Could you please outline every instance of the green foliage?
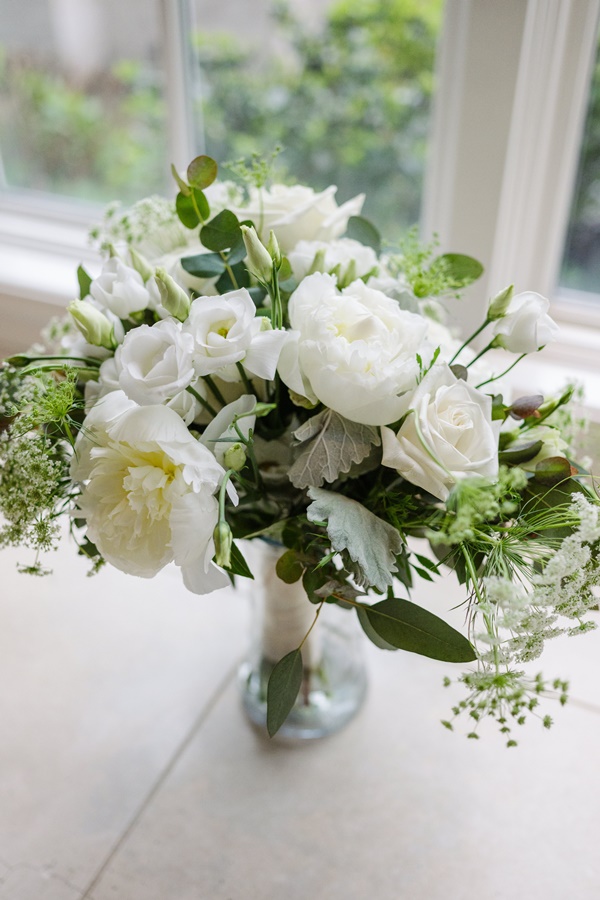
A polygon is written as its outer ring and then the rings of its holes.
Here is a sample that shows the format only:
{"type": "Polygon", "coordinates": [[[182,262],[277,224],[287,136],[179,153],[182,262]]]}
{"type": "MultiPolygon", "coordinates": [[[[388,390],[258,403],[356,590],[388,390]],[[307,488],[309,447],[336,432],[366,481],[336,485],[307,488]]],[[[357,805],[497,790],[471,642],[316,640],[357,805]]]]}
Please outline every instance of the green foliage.
{"type": "Polygon", "coordinates": [[[408,601],[391,597],[381,601],[365,610],[370,625],[380,638],[394,647],[432,658],[452,662],[468,662],[477,659],[475,650],[467,639],[441,619],[428,611],[408,601]]]}
{"type": "Polygon", "coordinates": [[[302,683],[303,671],[302,658],[300,649],[296,649],[285,656],[274,666],[269,679],[267,691],[267,728],[269,736],[273,737],[284,723],[296,700],[302,683]]]}

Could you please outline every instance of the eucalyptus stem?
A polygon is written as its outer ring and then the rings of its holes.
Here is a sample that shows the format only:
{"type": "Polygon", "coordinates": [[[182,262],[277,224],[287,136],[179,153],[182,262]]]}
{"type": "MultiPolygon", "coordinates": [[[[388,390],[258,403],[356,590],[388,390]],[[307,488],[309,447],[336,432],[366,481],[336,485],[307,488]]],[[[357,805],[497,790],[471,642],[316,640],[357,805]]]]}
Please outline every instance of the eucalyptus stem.
{"type": "Polygon", "coordinates": [[[192,204],[200,222],[203,224],[205,223],[205,220],[201,213],[195,198],[194,193],[193,187],[190,191],[190,195],[192,202],[192,204]]]}
{"type": "Polygon", "coordinates": [[[325,601],[323,600],[319,605],[312,623],[310,627],[299,645],[298,649],[300,652],[317,622],[325,601]]]}
{"type": "Polygon", "coordinates": [[[234,289],[239,290],[239,284],[234,273],[232,268],[228,261],[226,254],[221,250],[220,255],[222,260],[225,266],[226,271],[230,278],[234,289]]]}

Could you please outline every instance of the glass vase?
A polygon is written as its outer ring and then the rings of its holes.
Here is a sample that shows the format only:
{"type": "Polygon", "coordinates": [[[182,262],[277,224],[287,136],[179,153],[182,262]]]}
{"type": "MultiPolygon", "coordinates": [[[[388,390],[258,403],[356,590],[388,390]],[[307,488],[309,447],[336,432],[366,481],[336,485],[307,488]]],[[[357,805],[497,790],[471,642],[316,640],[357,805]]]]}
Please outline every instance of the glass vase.
{"type": "MultiPolygon", "coordinates": [[[[338,731],[355,716],[364,700],[367,684],[362,630],[353,611],[341,608],[334,604],[324,604],[318,619],[302,648],[303,676],[298,699],[276,736],[289,741],[320,738],[338,731]]],[[[243,706],[250,720],[266,732],[267,685],[274,665],[285,655],[298,647],[310,628],[318,608],[309,601],[300,581],[290,585],[279,580],[274,567],[284,548],[265,543],[261,555],[256,581],[253,585],[251,642],[248,654],[240,669],[240,682],[243,706]]]]}

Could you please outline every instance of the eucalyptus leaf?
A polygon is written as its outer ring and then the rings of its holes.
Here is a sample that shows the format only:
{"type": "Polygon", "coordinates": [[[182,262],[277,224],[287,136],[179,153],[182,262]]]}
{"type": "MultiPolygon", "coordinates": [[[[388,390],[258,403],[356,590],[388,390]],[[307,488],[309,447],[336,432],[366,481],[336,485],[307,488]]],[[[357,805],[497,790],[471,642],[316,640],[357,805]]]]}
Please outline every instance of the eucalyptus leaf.
{"type": "Polygon", "coordinates": [[[191,189],[187,196],[181,192],[177,194],[175,203],[177,215],[184,226],[191,230],[195,228],[199,225],[201,220],[204,221],[210,216],[210,209],[205,196],[200,190],[195,189],[191,189]]]}
{"type": "Polygon", "coordinates": [[[219,254],[215,253],[207,253],[185,257],[180,260],[182,266],[184,270],[195,277],[204,278],[211,278],[218,277],[225,272],[225,263],[219,254]]]}
{"type": "Polygon", "coordinates": [[[499,452],[498,456],[500,464],[511,465],[517,465],[532,460],[541,450],[543,446],[543,441],[539,440],[537,441],[530,441],[524,444],[519,444],[511,445],[506,449],[499,452]]]}
{"type": "Polygon", "coordinates": [[[289,549],[280,556],[276,564],[276,572],[278,577],[286,584],[293,584],[301,579],[304,571],[304,567],[297,554],[293,549],[289,549]]]}
{"type": "Polygon", "coordinates": [[[311,486],[320,487],[324,481],[330,483],[349,471],[353,464],[362,462],[369,454],[374,446],[379,446],[381,442],[379,431],[376,427],[352,422],[330,409],[326,409],[311,418],[293,433],[298,442],[307,444],[289,470],[289,479],[295,487],[302,489],[311,486]]]}
{"type": "Polygon", "coordinates": [[[360,607],[356,609],[359,622],[364,632],[371,642],[380,649],[391,651],[396,651],[398,648],[384,640],[373,627],[370,622],[366,608],[360,607]]]}
{"type": "Polygon", "coordinates": [[[444,273],[451,281],[453,287],[458,288],[464,287],[476,281],[482,274],[484,269],[481,263],[472,257],[463,254],[453,253],[447,253],[436,257],[432,263],[430,268],[433,272],[438,268],[443,269],[444,273]]]}
{"type": "Polygon", "coordinates": [[[205,155],[201,155],[192,160],[187,169],[187,178],[191,187],[203,190],[212,184],[216,180],[218,168],[216,161],[210,157],[205,155]]]}
{"type": "Polygon", "coordinates": [[[173,177],[176,182],[181,193],[186,196],[189,196],[190,192],[190,188],[188,184],[181,178],[174,164],[171,164],[171,173],[173,177]]]}
{"type": "Polygon", "coordinates": [[[356,501],[337,493],[323,490],[317,487],[309,487],[308,494],[313,502],[307,507],[307,516],[310,522],[326,522],[326,529],[333,549],[339,552],[346,551],[358,567],[366,584],[383,591],[393,583],[393,573],[397,572],[396,557],[402,552],[403,544],[401,536],[393,526],[376,516],[356,501]]]}
{"type": "Polygon", "coordinates": [[[356,240],[364,245],[372,248],[379,254],[381,250],[381,237],[379,232],[375,226],[368,220],[361,216],[353,216],[349,219],[346,233],[346,237],[356,240]]]}
{"type": "Polygon", "coordinates": [[[242,236],[239,222],[236,215],[229,210],[223,210],[202,228],[200,235],[201,243],[208,249],[213,251],[220,252],[235,246],[242,240],[242,236]]]}
{"type": "Polygon", "coordinates": [[[301,687],[303,674],[303,669],[301,651],[296,649],[284,656],[274,667],[270,676],[267,688],[267,729],[270,737],[274,736],[283,724],[293,707],[301,687]]]}
{"type": "Polygon", "coordinates": [[[367,608],[367,614],[370,624],[379,636],[395,647],[427,657],[450,662],[470,662],[477,658],[473,647],[466,637],[454,629],[443,620],[426,610],[407,600],[389,598],[367,608]]]}
{"type": "Polygon", "coordinates": [[[557,485],[570,477],[571,473],[571,466],[569,462],[566,458],[558,456],[552,456],[538,462],[535,469],[535,481],[547,485],[557,485]]]}

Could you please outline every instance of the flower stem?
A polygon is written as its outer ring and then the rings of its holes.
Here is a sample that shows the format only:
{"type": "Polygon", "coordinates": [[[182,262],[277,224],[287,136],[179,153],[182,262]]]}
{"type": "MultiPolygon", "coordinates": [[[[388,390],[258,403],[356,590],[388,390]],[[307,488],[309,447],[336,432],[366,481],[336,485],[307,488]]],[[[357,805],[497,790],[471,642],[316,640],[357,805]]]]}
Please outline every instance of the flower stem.
{"type": "Polygon", "coordinates": [[[482,332],[489,323],[490,320],[486,318],[486,319],[465,341],[456,352],[450,361],[449,365],[452,365],[462,351],[464,349],[482,332]]]}
{"type": "Polygon", "coordinates": [[[506,369],[502,373],[495,375],[480,383],[476,386],[478,389],[485,385],[494,381],[504,376],[516,366],[527,354],[523,353],[506,369]]]}
{"type": "Polygon", "coordinates": [[[223,396],[221,392],[210,375],[205,375],[203,377],[213,395],[222,406],[226,406],[227,403],[223,396]]]}

